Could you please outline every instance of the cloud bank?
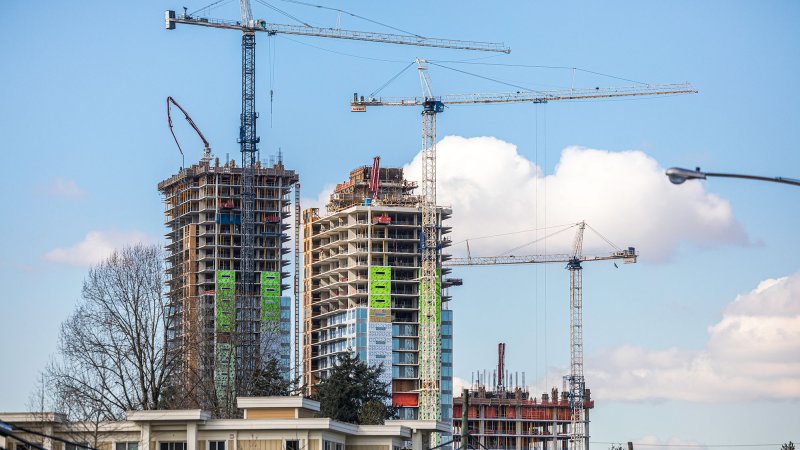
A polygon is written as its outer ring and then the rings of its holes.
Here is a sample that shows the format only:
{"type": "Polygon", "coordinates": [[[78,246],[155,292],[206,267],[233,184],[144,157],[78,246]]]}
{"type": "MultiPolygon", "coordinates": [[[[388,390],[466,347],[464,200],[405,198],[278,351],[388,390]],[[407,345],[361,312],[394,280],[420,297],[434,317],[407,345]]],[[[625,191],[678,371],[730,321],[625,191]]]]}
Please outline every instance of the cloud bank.
{"type": "Polygon", "coordinates": [[[114,250],[130,244],[153,242],[147,234],[136,230],[128,231],[111,230],[93,230],[88,232],[82,241],[70,246],[55,248],[44,255],[45,260],[53,262],[82,267],[90,266],[99,262],[111,254],[114,250]]]}
{"type": "Polygon", "coordinates": [[[638,401],[647,400],[723,401],[730,400],[779,399],[800,399],[800,272],[783,278],[765,280],[749,293],[740,295],[724,309],[721,320],[708,328],[708,340],[703,350],[685,350],[674,348],[654,351],[629,345],[598,354],[586,360],[586,377],[590,382],[594,396],[606,400],[638,401]]]}
{"type": "MultiPolygon", "coordinates": [[[[640,250],[643,258],[653,261],[666,261],[683,245],[705,247],[728,244],[746,244],[747,237],[733,215],[729,202],[707,191],[702,183],[689,183],[679,186],[671,185],[657,161],[640,151],[615,152],[578,147],[564,149],[552,175],[544,175],[539,167],[518,153],[516,145],[491,137],[468,138],[448,135],[437,144],[438,203],[453,206],[453,217],[449,222],[454,242],[476,237],[584,221],[621,247],[633,246],[640,250]]],[[[505,251],[553,231],[541,231],[470,242],[472,254],[490,255],[505,251]]],[[[568,250],[573,236],[570,232],[549,241],[547,252],[561,253],[568,250]]],[[[421,170],[421,155],[417,154],[411,163],[404,167],[407,178],[419,181],[421,170]]],[[[585,249],[590,252],[593,247],[610,248],[587,231],[585,249]]],[[[532,246],[515,254],[535,253],[532,246]]],[[[455,254],[465,251],[465,246],[452,248],[455,254]]]]}

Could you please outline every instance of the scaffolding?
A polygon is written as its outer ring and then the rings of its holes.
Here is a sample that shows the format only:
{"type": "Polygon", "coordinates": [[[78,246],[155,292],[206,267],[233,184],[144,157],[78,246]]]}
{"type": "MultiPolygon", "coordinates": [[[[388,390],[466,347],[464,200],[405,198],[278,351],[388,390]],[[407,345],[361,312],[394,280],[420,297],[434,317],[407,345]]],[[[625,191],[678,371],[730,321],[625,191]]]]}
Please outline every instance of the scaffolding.
{"type": "MultiPolygon", "coordinates": [[[[555,387],[548,393],[543,393],[540,398],[532,397],[525,383],[524,372],[520,383],[519,373],[512,373],[505,367],[505,344],[501,342],[498,346],[498,359],[497,368],[488,372],[484,370],[473,373],[472,383],[469,389],[468,424],[468,434],[479,441],[482,448],[490,450],[568,450],[571,446],[574,426],[583,426],[581,419],[588,419],[588,410],[594,407],[589,390],[585,389],[582,393],[582,411],[586,410],[586,416],[576,419],[574,402],[569,389],[564,388],[560,393],[555,387]]],[[[453,398],[453,417],[454,435],[460,435],[463,427],[461,421],[463,397],[453,398]]]]}
{"type": "MultiPolygon", "coordinates": [[[[348,180],[336,186],[324,216],[315,207],[303,212],[304,230],[303,249],[304,255],[303,305],[304,311],[303,364],[303,382],[311,388],[327,375],[341,353],[350,351],[370,365],[384,363],[384,380],[391,385],[392,401],[401,419],[418,419],[420,410],[421,369],[420,350],[421,326],[427,321],[436,323],[437,340],[448,341],[448,357],[451,353],[452,313],[445,306],[450,297],[441,291],[450,282],[440,278],[450,270],[439,266],[436,271],[435,310],[424,317],[420,306],[423,238],[421,200],[413,191],[418,184],[404,179],[402,168],[378,168],[379,181],[370,189],[374,166],[362,166],[351,171],[348,180]],[[446,323],[447,336],[442,330],[441,323],[446,323]]],[[[440,237],[450,231],[443,223],[452,214],[449,208],[438,206],[435,217],[437,238],[442,244],[441,250],[449,245],[449,241],[440,237]]],[[[451,370],[440,378],[446,381],[448,394],[446,408],[449,422],[451,405],[451,370]]],[[[436,387],[440,390],[442,384],[437,379],[436,387]]],[[[441,358],[435,365],[443,365],[441,358]]]]}
{"type": "Polygon", "coordinates": [[[232,161],[220,165],[219,159],[208,159],[184,169],[157,185],[165,201],[167,281],[170,313],[181,319],[168,331],[169,349],[179,355],[181,383],[195,393],[193,406],[214,410],[223,417],[235,410],[234,397],[247,393],[247,378],[267,354],[275,355],[288,371],[290,355],[282,344],[290,339],[277,324],[281,321],[282,295],[288,288],[287,254],[291,251],[283,245],[289,241],[288,231],[292,205],[291,190],[298,179],[296,172],[285,169],[281,161],[264,168],[259,161],[246,173],[232,161]],[[247,287],[242,258],[244,214],[252,214],[253,239],[252,248],[254,278],[247,287]],[[242,176],[250,178],[252,195],[242,199],[242,176]],[[244,303],[238,297],[250,291],[244,303]]]}

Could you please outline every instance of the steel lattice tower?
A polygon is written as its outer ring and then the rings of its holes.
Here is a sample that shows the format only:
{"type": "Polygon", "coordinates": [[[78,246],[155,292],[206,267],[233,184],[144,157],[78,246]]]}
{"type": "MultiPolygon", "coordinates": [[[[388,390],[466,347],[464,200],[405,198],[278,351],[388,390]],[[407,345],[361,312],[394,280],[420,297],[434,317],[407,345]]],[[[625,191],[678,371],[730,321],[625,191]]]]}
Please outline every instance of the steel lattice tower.
{"type": "Polygon", "coordinates": [[[422,181],[422,228],[421,269],[419,289],[420,293],[420,393],[419,420],[439,420],[441,416],[440,384],[441,356],[439,287],[437,270],[439,266],[438,235],[438,219],[436,205],[436,113],[442,109],[441,103],[432,100],[425,103],[422,115],[422,166],[423,170],[422,181]]]}
{"type": "Polygon", "coordinates": [[[239,142],[241,146],[242,160],[242,181],[241,202],[242,206],[241,233],[241,282],[236,304],[236,334],[235,338],[237,363],[237,380],[246,380],[254,369],[259,351],[259,343],[258,334],[260,314],[260,307],[255,290],[255,204],[254,173],[258,150],[257,145],[259,141],[256,130],[255,91],[255,32],[245,32],[242,37],[242,110],[239,142]]]}
{"type": "Polygon", "coordinates": [[[582,318],[582,268],[580,259],[574,258],[567,264],[570,274],[570,360],[571,358],[569,381],[572,432],[570,450],[583,450],[589,446],[584,446],[584,440],[586,436],[585,421],[585,382],[583,370],[583,341],[582,318]]]}

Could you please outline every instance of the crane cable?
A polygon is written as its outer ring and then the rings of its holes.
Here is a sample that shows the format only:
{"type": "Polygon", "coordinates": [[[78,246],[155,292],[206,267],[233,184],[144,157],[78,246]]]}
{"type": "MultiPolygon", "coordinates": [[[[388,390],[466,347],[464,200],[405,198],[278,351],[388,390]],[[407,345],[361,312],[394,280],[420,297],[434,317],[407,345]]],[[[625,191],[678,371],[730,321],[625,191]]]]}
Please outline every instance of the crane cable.
{"type": "Polygon", "coordinates": [[[594,71],[577,67],[558,66],[538,65],[517,64],[495,63],[484,63],[467,61],[451,60],[438,60],[435,62],[446,63],[478,65],[510,67],[533,68],[555,69],[568,70],[573,70],[596,75],[644,85],[648,85],[651,83],[647,83],[617,76],[594,71]]]}
{"type": "Polygon", "coordinates": [[[412,66],[415,64],[415,61],[412,61],[396,74],[385,83],[381,86],[371,93],[369,95],[370,99],[376,95],[386,87],[394,81],[402,74],[412,66]]]}
{"type": "Polygon", "coordinates": [[[596,234],[602,239],[616,250],[619,251],[622,249],[613,243],[598,231],[592,227],[587,224],[586,223],[586,227],[593,231],[596,234]]]}
{"type": "Polygon", "coordinates": [[[412,36],[422,39],[426,37],[389,25],[363,16],[361,16],[346,10],[314,4],[309,3],[296,0],[279,0],[284,2],[322,9],[334,11],[352,16],[366,21],[375,24],[412,36]]]}
{"type": "Polygon", "coordinates": [[[231,2],[232,0],[217,0],[206,6],[196,10],[189,14],[188,15],[189,17],[193,16],[197,13],[203,11],[211,12],[209,11],[212,9],[218,7],[231,2]]]}
{"type": "Polygon", "coordinates": [[[479,78],[490,81],[524,90],[528,92],[538,93],[544,95],[545,93],[526,87],[492,78],[477,74],[462,70],[442,65],[434,62],[428,61],[429,64],[464,74],[470,75],[479,78]]]}
{"type": "Polygon", "coordinates": [[[307,27],[313,27],[312,25],[292,15],[287,12],[280,9],[263,0],[254,0],[257,2],[289,18],[298,22],[307,27]]]}

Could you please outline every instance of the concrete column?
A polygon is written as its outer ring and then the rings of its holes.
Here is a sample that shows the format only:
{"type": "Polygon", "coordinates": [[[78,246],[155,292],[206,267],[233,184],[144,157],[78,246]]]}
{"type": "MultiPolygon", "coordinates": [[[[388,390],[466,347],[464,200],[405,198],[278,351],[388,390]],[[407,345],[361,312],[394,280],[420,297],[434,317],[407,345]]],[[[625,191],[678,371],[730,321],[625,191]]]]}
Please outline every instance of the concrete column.
{"type": "Polygon", "coordinates": [[[585,416],[584,418],[585,422],[585,427],[584,431],[585,433],[585,437],[584,450],[589,450],[589,442],[590,438],[589,429],[589,410],[588,408],[584,408],[585,416]]]}
{"type": "Polygon", "coordinates": [[[140,435],[139,450],[156,450],[150,448],[151,434],[151,427],[149,422],[144,422],[139,424],[141,429],[140,435]]]}
{"type": "MultiPolygon", "coordinates": [[[[52,450],[52,439],[48,437],[43,437],[43,447],[48,450],[52,450]]],[[[52,424],[48,424],[43,426],[42,433],[48,435],[53,435],[53,426],[52,424]]]]}
{"type": "Polygon", "coordinates": [[[187,442],[187,450],[197,450],[197,423],[192,422],[187,424],[186,440],[187,442]]]}
{"type": "Polygon", "coordinates": [[[479,441],[482,447],[486,448],[486,444],[485,427],[485,409],[484,405],[478,405],[478,416],[479,422],[478,433],[480,434],[479,441]]]}
{"type": "MultiPolygon", "coordinates": [[[[412,450],[425,450],[424,444],[423,435],[422,431],[418,430],[412,430],[412,450]]],[[[320,446],[320,450],[323,450],[320,446]]]]}

